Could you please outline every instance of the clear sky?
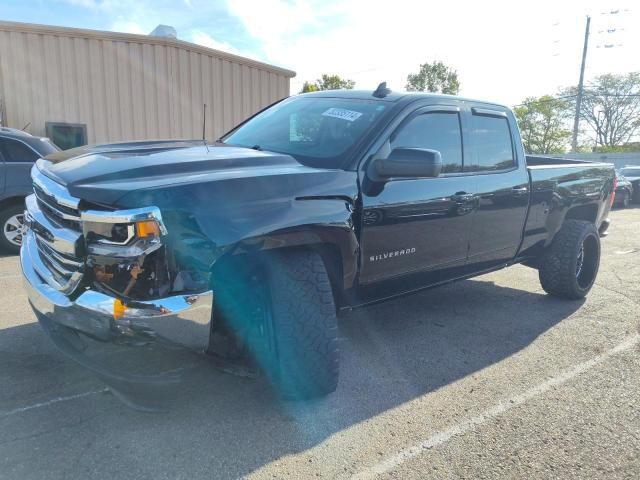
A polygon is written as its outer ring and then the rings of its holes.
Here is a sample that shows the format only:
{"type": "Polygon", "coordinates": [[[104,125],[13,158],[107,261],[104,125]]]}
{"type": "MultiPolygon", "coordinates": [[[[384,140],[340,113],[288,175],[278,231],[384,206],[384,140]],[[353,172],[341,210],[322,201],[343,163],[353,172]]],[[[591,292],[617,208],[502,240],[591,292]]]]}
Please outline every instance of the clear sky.
{"type": "Polygon", "coordinates": [[[493,1],[453,0],[449,1],[367,0],[83,0],[0,0],[0,19],[25,22],[146,34],[160,23],[175,26],[179,38],[293,69],[299,74],[292,81],[292,93],[299,91],[304,80],[313,80],[323,73],[335,73],[356,81],[356,88],[372,89],[383,79],[395,90],[404,90],[407,74],[417,70],[420,63],[441,60],[458,71],[461,82],[461,94],[513,105],[530,95],[555,94],[559,88],[577,83],[586,15],[592,15],[592,32],[586,73],[587,79],[602,73],[640,71],[640,3],[627,0],[530,0],[493,1]]]}

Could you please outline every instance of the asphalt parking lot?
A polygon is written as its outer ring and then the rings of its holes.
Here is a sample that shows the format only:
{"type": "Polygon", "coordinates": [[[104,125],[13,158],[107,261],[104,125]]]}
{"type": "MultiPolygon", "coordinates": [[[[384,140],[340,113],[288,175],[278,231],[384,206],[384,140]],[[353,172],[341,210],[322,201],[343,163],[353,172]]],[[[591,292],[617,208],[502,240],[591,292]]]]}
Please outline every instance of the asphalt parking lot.
{"type": "Polygon", "coordinates": [[[108,478],[155,479],[236,478],[640,478],[640,347],[638,331],[640,320],[640,208],[612,211],[610,234],[603,242],[603,258],[596,286],[585,301],[571,302],[550,298],[541,290],[535,270],[519,266],[343,315],[341,319],[341,382],[337,392],[325,399],[303,404],[279,402],[262,380],[234,377],[214,369],[206,359],[175,349],[147,352],[139,359],[131,359],[127,348],[111,354],[129,368],[152,364],[185,377],[180,389],[168,398],[168,413],[141,413],[125,407],[98,379],[62,356],[44,336],[28,306],[15,257],[0,258],[0,479],[95,479],[108,478]]]}

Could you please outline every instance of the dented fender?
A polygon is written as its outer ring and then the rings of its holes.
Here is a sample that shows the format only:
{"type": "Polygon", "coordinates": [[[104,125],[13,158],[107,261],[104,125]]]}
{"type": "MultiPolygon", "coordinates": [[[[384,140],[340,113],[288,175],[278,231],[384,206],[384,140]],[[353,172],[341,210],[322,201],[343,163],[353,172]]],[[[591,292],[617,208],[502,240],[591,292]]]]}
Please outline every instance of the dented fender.
{"type": "Polygon", "coordinates": [[[172,257],[180,270],[193,271],[206,275],[210,273],[215,263],[225,255],[293,247],[320,245],[328,246],[339,253],[344,288],[349,288],[355,279],[359,246],[353,217],[358,194],[357,173],[343,170],[326,170],[306,167],[298,164],[296,168],[252,177],[231,178],[227,176],[188,184],[173,185],[131,192],[118,202],[120,208],[155,206],[161,210],[168,233],[165,239],[167,254],[172,257]]]}

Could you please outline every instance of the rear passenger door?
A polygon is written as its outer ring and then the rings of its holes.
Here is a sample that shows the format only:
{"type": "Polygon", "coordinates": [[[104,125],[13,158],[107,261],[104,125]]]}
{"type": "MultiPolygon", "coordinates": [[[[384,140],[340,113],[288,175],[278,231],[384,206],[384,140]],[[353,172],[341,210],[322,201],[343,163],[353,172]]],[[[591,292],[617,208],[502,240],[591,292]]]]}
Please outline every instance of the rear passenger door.
{"type": "Polygon", "coordinates": [[[472,168],[475,174],[478,205],[473,217],[469,244],[468,267],[473,271],[478,271],[507,262],[515,256],[520,244],[529,202],[529,181],[524,158],[521,149],[516,147],[514,136],[518,131],[513,118],[506,109],[498,107],[478,107],[471,107],[466,116],[467,124],[466,145],[471,158],[472,168]]]}
{"type": "Polygon", "coordinates": [[[34,163],[40,156],[37,152],[22,142],[14,139],[6,138],[0,138],[0,152],[4,158],[5,196],[18,195],[27,195],[31,190],[31,184],[30,171],[34,163]]]}

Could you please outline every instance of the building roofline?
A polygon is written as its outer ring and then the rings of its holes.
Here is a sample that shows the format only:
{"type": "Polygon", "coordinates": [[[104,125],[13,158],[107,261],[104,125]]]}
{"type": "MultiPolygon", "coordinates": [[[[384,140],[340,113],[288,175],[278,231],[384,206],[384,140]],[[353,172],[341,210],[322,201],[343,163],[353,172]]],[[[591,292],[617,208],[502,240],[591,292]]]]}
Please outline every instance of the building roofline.
{"type": "Polygon", "coordinates": [[[6,21],[0,21],[0,31],[33,33],[38,34],[48,34],[71,37],[81,37],[93,39],[120,41],[134,43],[171,46],[219,58],[285,76],[291,78],[296,76],[296,72],[291,70],[269,64],[230,53],[221,51],[182,40],[164,37],[97,30],[36,24],[6,21]]]}

